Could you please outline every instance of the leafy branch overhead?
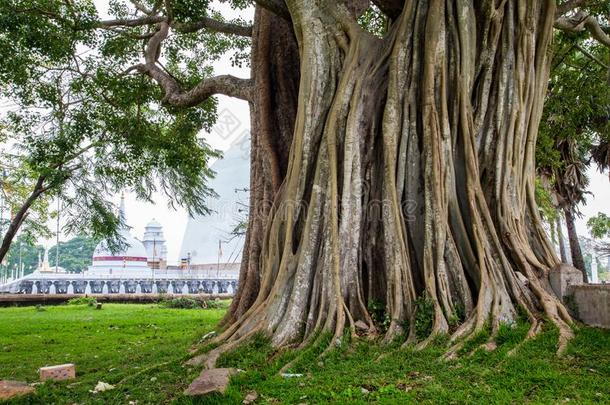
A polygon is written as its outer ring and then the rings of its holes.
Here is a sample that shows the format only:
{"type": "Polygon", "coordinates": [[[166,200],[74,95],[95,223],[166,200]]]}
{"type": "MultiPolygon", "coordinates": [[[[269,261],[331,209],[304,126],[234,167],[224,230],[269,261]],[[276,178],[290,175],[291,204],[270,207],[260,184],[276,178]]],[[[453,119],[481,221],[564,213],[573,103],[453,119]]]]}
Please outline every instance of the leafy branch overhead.
{"type": "Polygon", "coordinates": [[[185,206],[190,213],[207,214],[206,199],[214,193],[205,185],[213,174],[208,165],[209,160],[219,155],[197,136],[203,130],[209,130],[216,119],[216,101],[211,95],[221,92],[226,84],[233,82],[234,94],[248,95],[247,81],[230,77],[212,77],[212,63],[233,50],[235,63],[242,63],[252,29],[243,24],[238,37],[232,34],[238,23],[222,21],[221,15],[204,7],[205,16],[177,1],[172,24],[180,36],[169,35],[164,38],[164,51],[159,44],[154,49],[157,55],[146,58],[144,63],[138,63],[142,50],[153,49],[145,44],[159,38],[144,32],[159,33],[164,23],[157,19],[148,26],[127,22],[130,15],[148,9],[137,1],[131,10],[122,2],[111,2],[109,11],[117,18],[113,21],[101,21],[92,2],[82,1],[12,0],[0,3],[0,95],[6,106],[1,129],[3,142],[10,146],[2,160],[9,176],[2,185],[19,184],[24,193],[11,193],[11,212],[19,215],[5,235],[1,252],[5,253],[14,235],[21,226],[38,224],[37,234],[44,234],[45,213],[51,198],[61,195],[63,215],[68,219],[65,230],[69,232],[88,231],[99,237],[117,238],[115,209],[108,199],[117,189],[130,188],[141,198],[150,200],[156,190],[168,195],[171,204],[185,206]],[[168,85],[162,88],[139,72],[144,72],[168,85]],[[192,84],[194,91],[181,93],[192,84]],[[197,102],[184,100],[196,96],[197,102]],[[126,23],[118,28],[117,21],[126,23]]]}

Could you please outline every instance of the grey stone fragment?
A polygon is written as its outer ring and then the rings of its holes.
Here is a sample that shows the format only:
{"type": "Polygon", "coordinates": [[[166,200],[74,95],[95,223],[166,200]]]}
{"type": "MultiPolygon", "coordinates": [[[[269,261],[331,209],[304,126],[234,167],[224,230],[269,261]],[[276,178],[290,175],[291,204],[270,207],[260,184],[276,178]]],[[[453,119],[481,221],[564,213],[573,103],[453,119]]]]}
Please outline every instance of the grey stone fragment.
{"type": "Polygon", "coordinates": [[[359,320],[354,323],[355,328],[361,331],[367,331],[369,330],[369,326],[364,322],[361,320],[359,320]]]}
{"type": "Polygon", "coordinates": [[[193,381],[185,391],[184,394],[190,396],[195,396],[204,395],[215,392],[224,394],[229,384],[230,376],[238,372],[233,368],[217,368],[215,369],[206,369],[202,371],[198,378],[193,381]]]}

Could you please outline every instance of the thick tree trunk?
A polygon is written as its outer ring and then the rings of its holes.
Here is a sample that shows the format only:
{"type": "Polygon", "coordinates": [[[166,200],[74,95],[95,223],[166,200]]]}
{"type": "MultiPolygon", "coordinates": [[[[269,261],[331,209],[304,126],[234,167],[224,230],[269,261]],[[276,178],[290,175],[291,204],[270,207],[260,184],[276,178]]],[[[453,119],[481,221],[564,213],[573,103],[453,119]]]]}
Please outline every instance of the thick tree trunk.
{"type": "Polygon", "coordinates": [[[270,210],[278,190],[285,177],[288,163],[288,156],[292,140],[298,100],[299,66],[298,46],[292,29],[291,23],[258,6],[255,13],[252,47],[252,79],[254,86],[253,99],[250,104],[251,116],[251,156],[249,220],[241,266],[239,288],[223,323],[229,324],[240,318],[252,304],[258,294],[260,282],[260,257],[270,210]]]}
{"type": "Polygon", "coordinates": [[[576,228],[574,215],[570,207],[564,209],[566,221],[566,225],[568,234],[568,238],[570,247],[570,251],[572,260],[572,265],[583,273],[584,282],[588,282],[588,278],[587,274],[580,244],[576,228]]]}
{"type": "Polygon", "coordinates": [[[433,328],[424,345],[437,334],[451,332],[454,342],[476,333],[490,324],[493,338],[502,324],[516,321],[518,307],[524,308],[532,324],[529,336],[536,334],[544,315],[560,329],[560,351],[572,335],[568,312],[550,291],[547,274],[559,262],[543,228],[534,197],[534,150],[549,68],[548,48],[555,11],[555,1],[539,0],[473,1],[407,0],[385,39],[379,39],[360,29],[347,9],[330,1],[287,1],[300,51],[299,102],[286,175],[269,212],[259,256],[255,258],[261,278],[258,295],[246,312],[229,323],[218,339],[227,343],[210,355],[210,365],[221,352],[260,331],[269,335],[276,346],[309,342],[327,330],[338,340],[347,328],[354,334],[356,321],[363,321],[373,332],[377,327],[367,309],[372,301],[383,301],[390,323],[383,331],[388,341],[406,333],[408,343],[415,340],[416,297],[423,296],[433,304],[433,328]],[[457,320],[460,327],[450,330],[449,324],[457,320]]]}

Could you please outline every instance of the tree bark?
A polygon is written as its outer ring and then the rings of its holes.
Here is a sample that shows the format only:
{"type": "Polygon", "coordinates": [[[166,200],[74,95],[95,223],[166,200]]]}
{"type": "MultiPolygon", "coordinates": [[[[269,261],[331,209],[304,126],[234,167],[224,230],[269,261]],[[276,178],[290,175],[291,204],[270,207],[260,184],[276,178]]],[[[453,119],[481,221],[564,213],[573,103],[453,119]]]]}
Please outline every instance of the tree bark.
{"type": "Polygon", "coordinates": [[[285,177],[294,127],[298,100],[299,66],[299,54],[291,23],[259,6],[256,10],[252,46],[252,78],[253,88],[250,106],[251,116],[251,160],[250,183],[250,206],[248,224],[240,272],[239,288],[223,323],[233,323],[246,312],[258,295],[260,279],[260,257],[269,214],[278,190],[285,177]]]}
{"type": "Polygon", "coordinates": [[[580,244],[576,228],[574,215],[570,207],[564,209],[566,221],[566,225],[568,233],[568,238],[570,247],[570,251],[572,260],[572,265],[583,273],[584,282],[588,283],[588,278],[587,274],[580,244]]]}
{"type": "MultiPolygon", "coordinates": [[[[454,352],[465,339],[490,325],[492,340],[502,324],[516,322],[518,306],[524,309],[532,325],[528,337],[535,336],[544,317],[559,328],[559,352],[572,336],[570,316],[549,288],[548,274],[559,262],[543,228],[534,197],[534,150],[549,70],[549,49],[556,3],[549,0],[468,1],[408,0],[382,40],[359,28],[349,10],[333,1],[287,1],[300,54],[300,79],[298,105],[285,176],[270,176],[277,191],[265,220],[251,226],[248,239],[262,242],[247,255],[247,267],[260,276],[257,297],[232,317],[217,340],[225,344],[211,352],[208,365],[212,365],[219,354],[260,331],[269,335],[274,346],[311,343],[328,331],[337,343],[346,329],[354,335],[356,320],[366,323],[371,331],[380,330],[388,341],[404,335],[407,343],[415,342],[416,297],[424,297],[432,303],[433,330],[419,344],[424,347],[437,334],[451,333],[454,352]],[[390,326],[375,324],[367,306],[374,301],[383,302],[390,326]],[[450,330],[456,318],[460,326],[450,330]]],[[[264,145],[263,130],[259,138],[254,146],[264,145]]]]}
{"type": "Polygon", "coordinates": [[[563,234],[561,218],[558,214],[556,221],[556,225],[558,241],[560,253],[560,258],[562,263],[568,263],[567,255],[566,253],[565,242],[563,234]]]}
{"type": "Polygon", "coordinates": [[[12,242],[28,214],[29,209],[45,190],[44,184],[45,178],[44,176],[40,176],[37,181],[31,193],[18,210],[13,217],[6,232],[3,237],[0,247],[0,263],[4,260],[5,256],[9,252],[12,242]]]}

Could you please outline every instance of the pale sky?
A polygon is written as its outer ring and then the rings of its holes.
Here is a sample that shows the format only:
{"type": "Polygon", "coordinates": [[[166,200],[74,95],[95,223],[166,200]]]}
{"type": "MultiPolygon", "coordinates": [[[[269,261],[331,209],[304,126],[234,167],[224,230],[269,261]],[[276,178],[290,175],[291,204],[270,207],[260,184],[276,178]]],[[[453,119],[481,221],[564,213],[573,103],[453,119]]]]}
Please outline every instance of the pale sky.
{"type": "MultiPolygon", "coordinates": [[[[128,225],[132,226],[132,234],[138,238],[142,238],[145,226],[153,217],[162,224],[167,241],[168,253],[168,262],[173,263],[178,263],[180,247],[187,220],[187,212],[181,208],[176,211],[168,207],[166,198],[161,193],[154,196],[154,204],[138,201],[133,194],[126,193],[126,206],[128,225]]],[[[221,117],[228,112],[240,121],[238,130],[234,131],[232,135],[225,139],[219,130],[202,135],[209,144],[221,150],[226,150],[233,143],[240,140],[236,138],[250,130],[249,111],[247,102],[225,97],[220,95],[218,112],[221,117]]],[[[584,217],[578,220],[577,227],[580,235],[589,236],[586,224],[588,218],[600,212],[610,213],[610,185],[608,175],[600,173],[593,169],[589,172],[591,180],[590,190],[592,195],[587,196],[587,205],[580,207],[584,217]]],[[[231,67],[229,56],[214,65],[217,74],[231,74],[239,77],[246,78],[250,76],[249,69],[245,68],[231,67]]],[[[253,10],[249,9],[239,15],[234,12],[226,5],[218,5],[228,19],[240,16],[250,22],[253,16],[253,10]]],[[[94,0],[103,18],[107,8],[108,0],[94,0]]],[[[48,246],[56,244],[54,240],[44,243],[48,246]]],[[[117,194],[114,198],[117,206],[120,198],[117,194]]],[[[67,239],[64,235],[60,235],[61,240],[67,239]]]]}

